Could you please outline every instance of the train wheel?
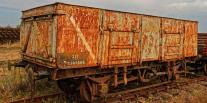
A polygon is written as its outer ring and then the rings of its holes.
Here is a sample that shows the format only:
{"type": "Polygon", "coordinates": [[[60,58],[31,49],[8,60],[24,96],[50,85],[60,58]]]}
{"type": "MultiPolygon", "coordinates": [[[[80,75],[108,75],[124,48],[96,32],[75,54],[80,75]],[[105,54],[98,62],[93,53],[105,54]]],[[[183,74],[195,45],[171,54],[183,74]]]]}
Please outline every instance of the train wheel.
{"type": "Polygon", "coordinates": [[[88,103],[92,102],[94,97],[93,98],[92,89],[92,85],[89,80],[83,80],[80,85],[80,94],[81,98],[84,102],[88,102],[88,103]]]}

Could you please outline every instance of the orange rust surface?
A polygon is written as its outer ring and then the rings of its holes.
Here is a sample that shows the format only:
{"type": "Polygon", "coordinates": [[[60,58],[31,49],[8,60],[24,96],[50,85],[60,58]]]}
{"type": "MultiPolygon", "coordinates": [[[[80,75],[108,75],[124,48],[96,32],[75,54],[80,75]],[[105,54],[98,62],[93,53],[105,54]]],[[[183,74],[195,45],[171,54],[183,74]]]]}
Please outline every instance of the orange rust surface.
{"type": "Polygon", "coordinates": [[[103,52],[102,53],[101,60],[102,58],[101,65],[108,65],[121,64],[136,63],[138,59],[138,45],[140,26],[140,16],[138,15],[124,13],[108,11],[104,11],[103,14],[100,14],[104,17],[103,24],[104,32],[102,37],[100,38],[103,42],[102,43],[103,46],[102,50],[103,52]]]}
{"type": "Polygon", "coordinates": [[[197,23],[189,22],[186,21],[185,26],[184,42],[184,57],[188,57],[195,56],[197,55],[197,51],[198,47],[197,46],[198,42],[197,37],[198,39],[198,29],[197,31],[198,26],[197,23]]]}
{"type": "Polygon", "coordinates": [[[112,31],[118,31],[127,32],[138,31],[140,28],[140,16],[138,15],[133,14],[125,13],[110,11],[104,11],[103,16],[104,14],[104,20],[103,22],[104,26],[104,30],[108,31],[108,30],[112,29],[112,31]]]}
{"type": "Polygon", "coordinates": [[[167,19],[163,18],[162,21],[162,48],[161,46],[162,51],[161,56],[162,60],[166,60],[179,59],[183,57],[183,45],[184,47],[183,43],[184,29],[184,22],[179,20],[169,19],[167,19]]]}
{"type": "Polygon", "coordinates": [[[80,7],[73,6],[59,5],[57,6],[58,10],[62,10],[62,12],[66,13],[66,15],[62,15],[58,17],[58,21],[57,42],[57,53],[58,61],[64,61],[58,63],[58,66],[63,67],[69,65],[67,66],[73,65],[80,66],[78,65],[91,66],[95,66],[97,62],[97,53],[98,47],[99,25],[99,10],[97,9],[92,9],[80,7]]]}
{"type": "Polygon", "coordinates": [[[29,34],[30,34],[30,38],[29,39],[27,48],[26,53],[27,55],[32,56],[37,56],[39,57],[49,59],[47,58],[51,57],[51,44],[50,39],[52,31],[51,30],[51,21],[49,20],[42,20],[38,21],[31,21],[22,23],[21,30],[21,46],[25,45],[26,39],[29,34]]]}
{"type": "Polygon", "coordinates": [[[47,59],[50,58],[52,53],[55,53],[54,58],[59,68],[76,68],[98,66],[108,66],[128,64],[129,65],[136,64],[142,61],[162,61],[182,59],[182,58],[196,56],[197,54],[197,22],[187,21],[182,20],[151,16],[121,12],[111,11],[102,9],[77,6],[58,3],[50,6],[45,6],[23,12],[23,17],[28,17],[35,16],[38,18],[38,15],[49,14],[51,11],[58,15],[54,15],[49,19],[42,18],[41,20],[37,19],[28,21],[23,20],[21,28],[21,45],[24,46],[28,34],[31,28],[31,34],[26,54],[47,59]]]}

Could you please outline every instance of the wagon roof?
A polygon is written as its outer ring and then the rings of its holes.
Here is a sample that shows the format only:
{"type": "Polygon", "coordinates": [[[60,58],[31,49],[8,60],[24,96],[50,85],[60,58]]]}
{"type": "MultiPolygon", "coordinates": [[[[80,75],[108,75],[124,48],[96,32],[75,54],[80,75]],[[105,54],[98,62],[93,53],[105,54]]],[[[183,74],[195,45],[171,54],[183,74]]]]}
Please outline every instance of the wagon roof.
{"type": "Polygon", "coordinates": [[[56,5],[60,4],[65,5],[75,6],[79,7],[83,7],[97,9],[111,11],[125,13],[134,14],[147,16],[156,17],[164,18],[177,20],[186,21],[193,22],[197,22],[198,24],[198,21],[192,20],[183,19],[175,18],[168,17],[162,16],[151,15],[138,13],[134,12],[121,11],[117,10],[113,10],[101,8],[96,7],[84,6],[79,5],[69,4],[60,2],[56,2],[51,4],[35,7],[27,10],[23,10],[22,12],[26,12],[32,10],[43,7],[56,5]]]}

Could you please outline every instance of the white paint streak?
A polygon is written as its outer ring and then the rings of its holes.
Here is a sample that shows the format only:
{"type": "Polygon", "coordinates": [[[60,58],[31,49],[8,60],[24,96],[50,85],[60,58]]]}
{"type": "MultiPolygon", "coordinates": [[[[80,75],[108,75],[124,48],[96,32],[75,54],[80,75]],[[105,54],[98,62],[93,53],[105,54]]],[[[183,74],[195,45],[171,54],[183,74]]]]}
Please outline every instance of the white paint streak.
{"type": "Polygon", "coordinates": [[[83,43],[90,54],[90,55],[93,59],[94,60],[95,60],[95,56],[94,53],[93,53],[91,48],[85,38],[79,27],[76,23],[74,17],[72,16],[67,15],[68,19],[69,18],[72,23],[72,24],[75,28],[77,32],[78,37],[80,37],[83,43]]]}

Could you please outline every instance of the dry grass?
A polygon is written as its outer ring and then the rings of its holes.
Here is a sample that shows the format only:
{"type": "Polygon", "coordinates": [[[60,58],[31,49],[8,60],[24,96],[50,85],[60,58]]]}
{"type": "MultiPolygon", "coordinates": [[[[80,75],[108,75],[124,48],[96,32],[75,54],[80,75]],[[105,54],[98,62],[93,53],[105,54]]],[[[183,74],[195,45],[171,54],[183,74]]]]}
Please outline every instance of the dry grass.
{"type": "Polygon", "coordinates": [[[0,61],[2,61],[15,60],[20,59],[20,48],[19,43],[14,43],[16,44],[8,44],[0,45],[0,61]]]}
{"type": "Polygon", "coordinates": [[[5,75],[2,75],[0,81],[0,97],[2,101],[8,101],[13,100],[17,98],[21,98],[27,95],[29,91],[28,82],[28,77],[26,76],[26,72],[22,69],[15,69],[9,70],[7,68],[3,68],[3,69],[7,69],[7,70],[4,70],[5,75]]]}
{"type": "Polygon", "coordinates": [[[14,43],[10,44],[12,43],[0,44],[0,48],[20,48],[20,43],[18,42],[14,43]]]}
{"type": "MultiPolygon", "coordinates": [[[[10,70],[9,70],[5,67],[6,70],[4,71],[6,74],[1,76],[0,81],[0,103],[7,101],[11,101],[24,98],[27,97],[29,97],[31,93],[31,89],[30,86],[31,82],[28,76],[26,71],[25,70],[21,68],[17,69],[13,68],[10,70]]],[[[47,79],[44,79],[36,81],[35,88],[35,95],[43,95],[57,92],[61,92],[60,91],[55,81],[48,81],[47,79]]],[[[51,103],[49,101],[54,100],[52,101],[57,101],[55,97],[54,99],[48,99],[50,100],[47,102],[48,101],[44,101],[44,103],[51,103]]]]}
{"type": "Polygon", "coordinates": [[[28,86],[28,78],[24,69],[17,68],[13,68],[9,69],[8,66],[8,61],[12,60],[16,60],[20,59],[19,48],[19,43],[14,43],[16,44],[10,44],[0,45],[0,102],[13,100],[17,98],[21,98],[28,94],[29,89],[28,86]]]}
{"type": "MultiPolygon", "coordinates": [[[[15,43],[15,44],[8,45],[10,44],[0,45],[0,103],[7,101],[12,101],[17,99],[21,99],[30,96],[31,92],[29,77],[28,77],[27,73],[24,68],[13,68],[9,69],[8,66],[8,61],[12,60],[16,60],[20,59],[20,55],[19,53],[20,49],[19,47],[19,43],[15,43]]],[[[36,87],[35,95],[42,95],[50,93],[58,92],[60,91],[58,87],[57,86],[55,81],[48,81],[47,79],[43,79],[43,80],[36,81],[35,89],[36,87]]],[[[53,103],[54,103],[58,100],[55,98],[43,102],[46,103],[52,103],[51,101],[55,101],[53,103]]]]}

